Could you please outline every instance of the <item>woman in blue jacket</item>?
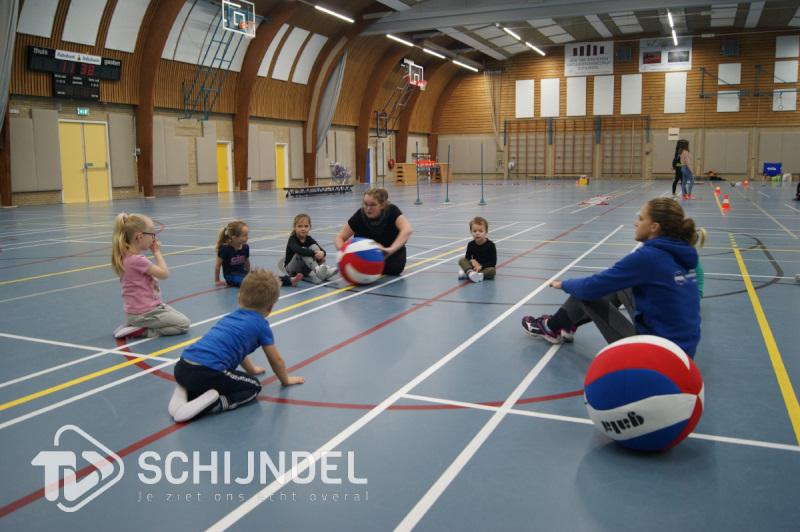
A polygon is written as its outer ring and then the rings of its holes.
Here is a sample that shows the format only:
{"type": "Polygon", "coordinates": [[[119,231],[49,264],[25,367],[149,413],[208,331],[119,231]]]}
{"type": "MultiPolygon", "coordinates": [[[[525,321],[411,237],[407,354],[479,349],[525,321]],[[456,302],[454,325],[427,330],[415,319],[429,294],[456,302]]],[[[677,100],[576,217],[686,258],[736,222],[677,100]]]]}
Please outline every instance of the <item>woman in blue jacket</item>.
{"type": "Polygon", "coordinates": [[[635,224],[635,239],[642,245],[606,270],[585,278],[551,281],[550,286],[567,292],[570,296],[553,316],[544,315],[540,317],[524,316],[522,324],[528,334],[555,343],[570,341],[577,327],[593,320],[608,343],[637,334],[650,334],[668,339],[680,346],[690,357],[694,357],[700,337],[700,322],[699,297],[695,274],[699,256],[693,244],[697,237],[693,220],[685,217],[682,207],[674,200],[667,198],[650,199],[641,209],[635,224]],[[623,304],[634,320],[630,322],[618,308],[623,304]]]}

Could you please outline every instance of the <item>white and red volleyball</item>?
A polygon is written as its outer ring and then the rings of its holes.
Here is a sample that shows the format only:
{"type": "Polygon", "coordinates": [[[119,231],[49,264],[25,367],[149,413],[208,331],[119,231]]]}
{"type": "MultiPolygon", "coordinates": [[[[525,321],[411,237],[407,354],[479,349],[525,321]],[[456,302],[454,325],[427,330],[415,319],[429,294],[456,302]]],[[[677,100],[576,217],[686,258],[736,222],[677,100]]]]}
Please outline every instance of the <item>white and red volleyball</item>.
{"type": "Polygon", "coordinates": [[[598,430],[625,447],[643,451],[662,451],[677,445],[691,433],[702,415],[704,392],[702,376],[693,362],[678,345],[666,339],[649,335],[639,335],[617,341],[601,350],[590,365],[584,383],[584,397],[588,413],[598,430]]]}
{"type": "Polygon", "coordinates": [[[384,255],[379,245],[371,239],[359,237],[353,237],[347,241],[339,251],[338,258],[338,265],[339,271],[343,278],[352,284],[364,285],[372,283],[382,275],[384,267],[384,255]]]}

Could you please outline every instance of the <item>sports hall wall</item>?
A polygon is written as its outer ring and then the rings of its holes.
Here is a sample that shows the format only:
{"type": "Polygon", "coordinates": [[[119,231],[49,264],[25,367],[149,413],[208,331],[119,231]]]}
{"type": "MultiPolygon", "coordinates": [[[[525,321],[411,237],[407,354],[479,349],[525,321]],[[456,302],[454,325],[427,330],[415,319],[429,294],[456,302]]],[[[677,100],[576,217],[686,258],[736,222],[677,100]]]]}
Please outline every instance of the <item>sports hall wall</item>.
{"type": "Polygon", "coordinates": [[[440,160],[448,143],[456,156],[454,170],[457,175],[480,171],[476,155],[483,142],[486,173],[501,172],[508,158],[516,154],[516,170],[510,176],[591,174],[597,176],[666,177],[672,174],[670,167],[675,142],[667,140],[668,128],[679,128],[680,137],[689,139],[698,172],[713,170],[735,177],[757,177],[764,161],[783,162],[784,171],[800,174],[800,114],[795,110],[773,111],[773,89],[790,89],[782,97],[796,100],[798,83],[772,83],[775,61],[794,60],[796,69],[797,57],[776,59],[776,36],[798,35],[792,30],[748,35],[735,34],[693,39],[691,70],[687,73],[684,113],[665,113],[665,72],[646,72],[641,74],[641,115],[624,115],[620,113],[621,76],[639,73],[639,40],[614,42],[616,48],[630,48],[630,60],[614,59],[614,83],[613,116],[603,116],[599,140],[593,114],[593,76],[586,78],[586,116],[567,116],[567,79],[564,75],[564,53],[562,48],[548,48],[546,57],[524,53],[492,66],[485,73],[465,75],[445,103],[436,129],[440,160]],[[559,113],[552,120],[552,141],[548,142],[550,120],[540,115],[541,83],[543,79],[559,79],[559,113]],[[515,119],[515,88],[517,80],[535,80],[535,118],[515,119]],[[717,112],[716,92],[723,89],[747,91],[739,99],[739,112],[717,112]],[[719,64],[739,63],[741,68],[740,84],[722,87],[716,83],[719,64]],[[721,56],[722,45],[731,41],[739,44],[737,56],[721,56]],[[701,98],[701,66],[707,70],[703,90],[712,97],[701,98]],[[756,96],[756,65],[762,66],[757,85],[763,96],[756,96]],[[492,105],[495,109],[497,135],[492,124],[492,105]],[[507,143],[503,150],[504,129],[507,143]]]}

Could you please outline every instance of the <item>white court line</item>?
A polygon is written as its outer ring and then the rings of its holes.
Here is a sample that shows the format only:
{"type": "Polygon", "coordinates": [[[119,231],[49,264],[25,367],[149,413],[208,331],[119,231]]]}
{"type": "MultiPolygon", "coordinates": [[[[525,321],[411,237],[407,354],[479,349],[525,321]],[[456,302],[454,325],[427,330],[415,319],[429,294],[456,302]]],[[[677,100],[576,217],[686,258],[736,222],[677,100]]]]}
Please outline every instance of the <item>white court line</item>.
{"type": "Polygon", "coordinates": [[[759,195],[760,194],[767,198],[770,198],[770,196],[765,193],[761,191],[759,191],[759,195]]]}
{"type": "Polygon", "coordinates": [[[800,212],[800,209],[798,209],[794,207],[787,203],[785,203],[786,206],[791,209],[797,212],[800,212]]]}
{"type": "MultiPolygon", "coordinates": [[[[761,208],[761,205],[753,201],[747,200],[759,210],[763,213],[771,220],[777,224],[780,228],[787,232],[790,236],[796,240],[800,240],[800,236],[798,236],[790,231],[789,228],[784,225],[777,220],[768,212],[761,208]]],[[[743,199],[748,199],[745,195],[738,191],[737,192],[743,199]]]]}
{"type": "Polygon", "coordinates": [[[548,286],[551,281],[558,278],[595,249],[603,244],[624,226],[620,225],[608,235],[555,274],[458,346],[411,380],[316,450],[309,459],[305,460],[288,471],[208,528],[209,531],[220,531],[225,530],[233,525],[276,492],[284,488],[286,483],[293,480],[321,458],[321,456],[333,450],[422,382],[445,365],[494,328],[511,314],[516,311],[548,286]]]}
{"type": "MultiPolygon", "coordinates": [[[[0,430],[74,402],[109,388],[148,374],[151,370],[145,370],[132,376],[126,377],[61,401],[52,405],[46,406],[0,424],[0,430]]],[[[356,292],[348,296],[338,299],[296,315],[271,323],[273,328],[279,325],[339,303],[405,279],[450,261],[452,257],[437,261],[427,266],[368,289],[356,292]]],[[[541,223],[537,225],[498,240],[497,242],[513,237],[520,233],[541,227],[545,223],[541,223]]],[[[193,324],[198,325],[218,319],[226,315],[227,313],[193,324]]],[[[179,358],[157,366],[151,369],[158,369],[177,362],[179,358]]],[[[323,285],[316,285],[308,289],[301,291],[303,292],[319,288],[323,285]]],[[[301,292],[286,295],[288,297],[301,292]]],[[[145,339],[140,342],[151,340],[145,339]]]]}
{"type": "Polygon", "coordinates": [[[491,435],[522,395],[550,361],[562,345],[557,344],[551,346],[545,354],[512,392],[489,420],[465,447],[411,510],[396,527],[394,531],[410,531],[414,528],[480,448],[491,435]]]}
{"type": "MultiPolygon", "coordinates": [[[[794,452],[800,452],[800,446],[796,445],[775,443],[766,441],[711,435],[699,433],[691,433],[688,438],[753,447],[794,452]]],[[[403,398],[429,403],[440,404],[487,411],[498,411],[499,407],[460,401],[450,400],[412,394],[407,394],[403,398]]],[[[593,425],[592,419],[559,415],[519,409],[510,409],[508,413],[518,415],[543,419],[588,425],[593,425]]]]}

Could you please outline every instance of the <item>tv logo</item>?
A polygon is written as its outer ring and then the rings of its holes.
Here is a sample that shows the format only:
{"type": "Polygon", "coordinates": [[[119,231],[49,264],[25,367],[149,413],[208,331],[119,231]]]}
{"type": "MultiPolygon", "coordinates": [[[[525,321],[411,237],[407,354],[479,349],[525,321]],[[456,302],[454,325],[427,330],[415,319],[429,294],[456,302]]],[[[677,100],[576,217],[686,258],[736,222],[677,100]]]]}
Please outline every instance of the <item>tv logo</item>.
{"type": "Polygon", "coordinates": [[[85,449],[90,445],[94,448],[80,451],[81,457],[88,463],[81,469],[92,468],[90,473],[83,475],[81,479],[77,478],[79,472],[76,453],[71,450],[40,451],[31,462],[32,465],[44,467],[44,479],[45,495],[48,501],[58,501],[57,507],[65,512],[75,512],[118,482],[124,473],[124,464],[120,457],[87,433],[75,425],[64,425],[54,434],[54,447],[59,448],[61,437],[66,433],[74,433],[84,440],[78,444],[85,449]],[[63,470],[63,481],[59,480],[63,470]]]}

